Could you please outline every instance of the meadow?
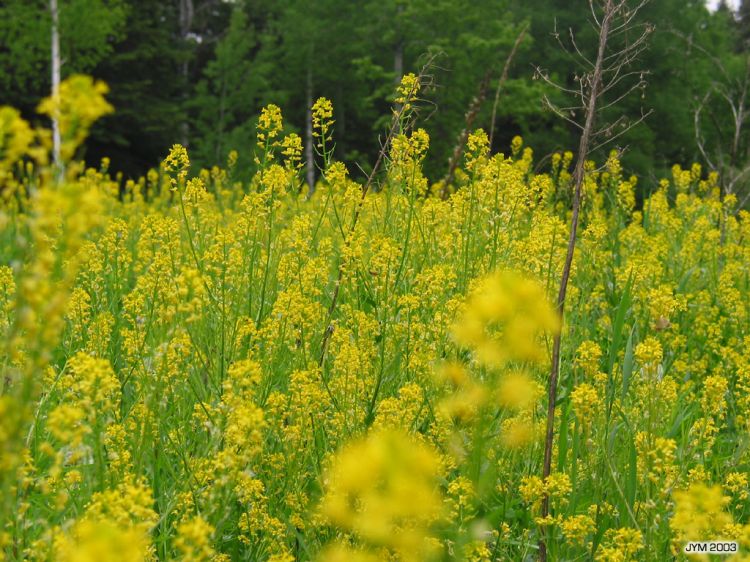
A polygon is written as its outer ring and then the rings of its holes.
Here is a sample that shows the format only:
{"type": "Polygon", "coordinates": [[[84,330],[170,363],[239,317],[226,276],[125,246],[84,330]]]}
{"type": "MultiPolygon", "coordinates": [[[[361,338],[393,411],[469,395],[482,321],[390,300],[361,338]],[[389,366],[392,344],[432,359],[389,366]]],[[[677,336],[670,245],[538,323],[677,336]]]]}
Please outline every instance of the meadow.
{"type": "Polygon", "coordinates": [[[554,309],[570,228],[572,152],[557,153],[540,165],[518,136],[504,154],[491,154],[485,132],[473,131],[447,197],[421,173],[430,138],[409,118],[419,102],[417,78],[407,74],[397,95],[394,133],[383,154],[382,173],[365,181],[332,156],[336,126],[330,101],[319,99],[312,110],[322,177],[311,195],[301,179],[302,140],[285,132],[280,108],[267,105],[258,121],[253,179],[244,182],[233,173],[238,154],[210,169],[192,170],[189,151],[176,144],[161,165],[136,182],[111,177],[106,159],[98,169],[85,168],[75,157],[94,120],[111,111],[104,84],[74,75],[39,109],[62,124],[62,164],[50,162],[50,132],[33,128],[11,108],[0,108],[0,343],[0,560],[79,561],[316,561],[535,560],[544,535],[550,560],[614,562],[680,560],[686,540],[737,540],[738,552],[721,560],[750,560],[750,449],[750,215],[699,166],[673,168],[671,177],[643,184],[624,174],[616,151],[605,162],[587,163],[578,238],[563,324],[554,309]],[[551,475],[541,479],[552,336],[563,333],[551,475]],[[550,514],[540,517],[543,498],[550,498],[550,514]]]}

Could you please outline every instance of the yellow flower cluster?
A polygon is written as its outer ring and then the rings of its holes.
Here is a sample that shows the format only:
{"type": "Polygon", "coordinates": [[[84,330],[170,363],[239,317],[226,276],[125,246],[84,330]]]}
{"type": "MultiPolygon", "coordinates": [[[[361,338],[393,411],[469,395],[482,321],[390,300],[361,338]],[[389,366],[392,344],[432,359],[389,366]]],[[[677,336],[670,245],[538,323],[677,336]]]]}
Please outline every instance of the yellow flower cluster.
{"type": "Polygon", "coordinates": [[[548,302],[543,289],[533,281],[506,271],[493,274],[479,281],[465,305],[464,311],[454,326],[454,335],[458,343],[474,350],[478,360],[490,366],[499,367],[510,361],[522,361],[541,362],[545,358],[539,343],[543,335],[553,333],[559,329],[559,319],[548,302]]]}
{"type": "Polygon", "coordinates": [[[518,136],[505,154],[493,154],[483,130],[471,132],[455,175],[455,191],[446,198],[423,172],[430,136],[412,122],[421,78],[406,74],[396,95],[394,130],[377,186],[366,189],[354,169],[333,158],[333,105],[322,97],[310,111],[323,172],[313,191],[300,194],[303,141],[285,130],[280,107],[270,105],[259,114],[253,176],[239,180],[237,151],[229,156],[226,169],[193,170],[187,148],[174,145],[160,167],[133,181],[109,175],[110,161],[88,170],[74,157],[93,119],[110,111],[102,84],[75,76],[40,107],[61,122],[65,144],[61,167],[48,166],[51,132],[33,128],[9,107],[0,110],[0,512],[15,515],[0,522],[0,560],[256,560],[260,562],[414,560],[524,560],[533,557],[543,531],[550,560],[657,561],[679,554],[686,540],[738,540],[737,561],[748,558],[750,383],[750,215],[735,196],[722,195],[719,178],[697,167],[675,168],[669,178],[643,189],[613,152],[602,167],[586,162],[580,227],[567,297],[565,326],[551,303],[564,267],[570,219],[572,152],[555,153],[546,169],[518,136]],[[550,475],[541,478],[552,336],[563,331],[550,475]],[[539,510],[546,495],[550,513],[539,510]]]}
{"type": "Polygon", "coordinates": [[[281,109],[277,105],[271,104],[263,108],[258,120],[257,135],[258,145],[264,149],[266,142],[272,142],[279,134],[282,128],[283,124],[281,109]]]}
{"type": "Polygon", "coordinates": [[[415,441],[396,431],[383,431],[369,435],[363,440],[348,445],[336,455],[326,477],[326,490],[319,509],[328,522],[350,532],[373,547],[392,548],[402,560],[421,560],[430,547],[429,528],[441,517],[442,503],[437,484],[440,466],[438,456],[427,445],[415,441]]]}
{"type": "Polygon", "coordinates": [[[571,399],[573,410],[579,422],[585,426],[589,426],[594,420],[594,418],[601,408],[601,399],[596,389],[591,385],[587,383],[583,383],[575,387],[571,394],[571,399]]]}
{"type": "Polygon", "coordinates": [[[321,138],[321,143],[330,140],[329,131],[334,123],[333,116],[333,106],[330,100],[326,98],[320,98],[313,104],[312,111],[313,135],[321,138]]]}
{"type": "Polygon", "coordinates": [[[416,99],[419,93],[421,86],[419,77],[413,73],[408,73],[403,76],[397,90],[397,96],[395,100],[396,104],[402,104],[406,111],[412,102],[416,99]]]}
{"type": "Polygon", "coordinates": [[[104,96],[108,93],[109,89],[107,85],[100,81],[94,81],[91,77],[83,75],[73,75],[61,83],[59,90],[41,102],[38,107],[38,112],[57,120],[59,124],[62,142],[61,149],[61,155],[64,160],[68,160],[74,156],[75,152],[88,135],[90,128],[95,121],[114,110],[113,106],[106,101],[104,96]]]}

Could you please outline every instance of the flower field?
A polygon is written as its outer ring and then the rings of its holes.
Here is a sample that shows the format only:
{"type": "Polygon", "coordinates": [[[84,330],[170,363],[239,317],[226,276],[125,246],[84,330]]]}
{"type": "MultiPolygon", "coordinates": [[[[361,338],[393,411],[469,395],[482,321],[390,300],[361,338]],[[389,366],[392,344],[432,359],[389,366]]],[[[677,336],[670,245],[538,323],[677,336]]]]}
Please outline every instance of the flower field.
{"type": "Polygon", "coordinates": [[[64,169],[49,162],[49,131],[34,129],[12,109],[0,108],[0,342],[0,559],[66,561],[154,560],[217,561],[536,560],[544,537],[550,560],[651,561],[682,559],[686,540],[736,540],[737,553],[721,560],[750,560],[750,215],[696,165],[651,182],[624,176],[616,152],[605,162],[587,164],[578,237],[563,323],[554,308],[569,236],[572,152],[557,154],[540,165],[518,137],[505,154],[490,154],[486,133],[472,132],[449,197],[421,174],[430,138],[410,121],[419,88],[412,74],[402,84],[380,174],[365,181],[332,156],[336,130],[330,103],[321,98],[312,109],[322,176],[311,196],[301,186],[302,139],[285,131],[280,108],[268,105],[259,119],[255,157],[258,170],[249,182],[234,176],[235,154],[221,167],[191,171],[188,150],[176,145],[159,168],[138,181],[123,181],[75,162],[75,153],[95,120],[110,111],[104,84],[74,76],[39,110],[61,121],[64,169]],[[542,479],[552,337],[561,329],[562,344],[551,475],[542,479]],[[549,498],[550,514],[541,517],[544,497],[549,498]]]}

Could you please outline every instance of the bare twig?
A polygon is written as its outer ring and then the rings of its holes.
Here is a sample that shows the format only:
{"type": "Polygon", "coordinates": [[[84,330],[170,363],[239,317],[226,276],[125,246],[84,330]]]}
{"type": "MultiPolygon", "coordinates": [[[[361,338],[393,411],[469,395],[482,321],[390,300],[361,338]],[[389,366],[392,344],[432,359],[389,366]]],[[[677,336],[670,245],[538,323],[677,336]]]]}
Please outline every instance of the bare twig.
{"type": "MultiPolygon", "coordinates": [[[[711,85],[698,103],[693,113],[695,141],[699,152],[710,169],[719,173],[724,192],[728,194],[734,193],[740,181],[744,179],[746,172],[739,163],[741,146],[746,134],[745,127],[750,116],[748,108],[748,94],[750,90],[750,55],[745,56],[745,71],[742,78],[732,79],[719,60],[715,64],[724,78],[724,83],[715,82],[711,85]],[[714,107],[709,105],[714,94],[720,100],[726,103],[730,117],[731,127],[723,126],[724,121],[717,118],[714,107]],[[711,151],[707,146],[702,128],[704,111],[715,129],[717,139],[711,151]]],[[[716,58],[697,45],[698,50],[714,62],[716,58]]]]}
{"type": "Polygon", "coordinates": [[[474,121],[481,108],[482,104],[486,98],[487,91],[492,74],[491,69],[487,69],[480,85],[478,94],[472,99],[465,117],[466,124],[459,134],[452,154],[449,160],[447,173],[443,181],[443,185],[441,193],[442,198],[446,199],[450,192],[450,187],[453,182],[457,166],[460,159],[470,131],[474,121]]]}
{"type": "Polygon", "coordinates": [[[492,146],[494,135],[496,116],[501,92],[507,79],[511,63],[528,30],[528,25],[525,25],[522,29],[515,41],[511,51],[505,63],[504,68],[496,89],[491,116],[490,126],[489,145],[492,146]]]}
{"type": "MultiPolygon", "coordinates": [[[[448,195],[455,176],[455,171],[457,167],[473,124],[487,95],[487,91],[492,77],[493,69],[489,68],[481,81],[478,93],[473,99],[466,114],[466,121],[465,126],[459,135],[453,152],[449,160],[448,171],[443,181],[442,196],[445,200],[448,195]]],[[[494,131],[494,125],[500,93],[508,77],[510,67],[519,47],[527,32],[528,26],[524,25],[517,37],[505,62],[496,90],[491,119],[491,129],[489,141],[491,147],[494,131]]]]}
{"type": "MultiPolygon", "coordinates": [[[[653,113],[653,109],[641,114],[641,116],[637,119],[623,124],[623,126],[620,131],[610,136],[605,140],[591,147],[590,151],[595,152],[624,135],[637,125],[641,123],[653,113]]],[[[604,130],[612,129],[610,127],[604,130]]]]}
{"type": "Polygon", "coordinates": [[[694,126],[696,143],[701,154],[712,170],[717,170],[716,166],[712,161],[705,148],[705,140],[701,131],[701,114],[712,93],[710,89],[705,95],[694,112],[694,126]]]}
{"type": "Polygon", "coordinates": [[[583,128],[581,124],[571,117],[568,116],[568,113],[573,113],[570,111],[566,111],[565,108],[560,108],[553,103],[549,99],[545,94],[542,99],[545,106],[555,113],[556,115],[564,120],[576,128],[582,130],[583,128]]]}

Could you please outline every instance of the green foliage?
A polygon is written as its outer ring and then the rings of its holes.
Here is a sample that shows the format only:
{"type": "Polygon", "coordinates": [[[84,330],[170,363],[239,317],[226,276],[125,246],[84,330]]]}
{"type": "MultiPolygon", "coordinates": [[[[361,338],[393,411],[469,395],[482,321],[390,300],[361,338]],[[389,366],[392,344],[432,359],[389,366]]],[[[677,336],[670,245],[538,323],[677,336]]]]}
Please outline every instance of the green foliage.
{"type": "MultiPolygon", "coordinates": [[[[427,175],[435,181],[444,175],[467,111],[487,74],[491,78],[473,127],[494,128],[493,150],[501,151],[520,133],[541,159],[553,152],[577,147],[577,130],[543,107],[543,95],[564,106],[565,94],[534,78],[536,67],[566,88],[574,88],[582,69],[571,48],[571,31],[581,52],[591,53],[596,41],[587,4],[558,0],[362,0],[356,3],[342,0],[237,0],[230,2],[191,0],[191,18],[182,17],[179,3],[150,0],[60,0],[63,73],[86,71],[109,82],[118,114],[105,119],[94,131],[86,155],[91,162],[108,153],[126,174],[134,177],[154,165],[173,142],[189,143],[197,167],[224,160],[230,150],[239,150],[238,169],[252,171],[254,144],[251,133],[260,108],[271,101],[285,106],[287,128],[304,137],[309,102],[323,95],[333,101],[336,113],[336,155],[358,174],[373,164],[387,123],[393,85],[403,73],[418,71],[429,55],[438,55],[430,72],[433,87],[426,91],[420,123],[431,136],[431,150],[424,164],[427,175]],[[495,124],[489,123],[501,69],[521,26],[530,26],[500,96],[495,124]]],[[[603,115],[606,122],[625,115],[632,123],[650,111],[648,118],[593,156],[603,161],[611,147],[623,149],[626,168],[645,177],[664,175],[671,163],[704,159],[697,146],[694,113],[702,106],[701,134],[709,157],[740,170],[748,149],[744,131],[731,159],[727,142],[733,135],[733,120],[726,96],[740,98],[747,64],[748,2],[742,2],[735,17],[726,6],[711,13],[701,1],[661,0],[647,3],[635,23],[654,25],[649,47],[626,71],[643,70],[647,88],[619,101],[603,115]]],[[[46,0],[7,0],[0,8],[0,87],[4,100],[31,116],[35,102],[49,90],[49,14],[46,0]]],[[[617,100],[627,84],[610,92],[605,102],[617,100]]],[[[627,41],[627,33],[615,40],[627,41]]]]}
{"type": "MultiPolygon", "coordinates": [[[[201,141],[196,144],[196,159],[203,165],[224,161],[229,151],[246,143],[253,135],[255,119],[255,109],[268,85],[267,75],[273,71],[272,65],[253,64],[252,55],[259,45],[253,29],[249,25],[248,17],[242,9],[234,9],[227,33],[217,44],[214,59],[206,65],[202,78],[196,87],[196,92],[191,104],[196,114],[195,131],[201,141]]],[[[243,163],[247,166],[251,163],[247,161],[243,163]]]]}
{"type": "Polygon", "coordinates": [[[90,162],[97,162],[103,156],[111,157],[117,164],[116,170],[124,171],[130,176],[146,170],[153,165],[157,154],[162,154],[165,147],[176,139],[177,125],[183,119],[182,96],[184,88],[178,67],[183,53],[175,40],[177,11],[175,6],[158,0],[138,0],[137,4],[132,2],[124,27],[125,31],[115,46],[113,53],[97,65],[94,74],[110,84],[110,98],[117,111],[103,120],[93,130],[86,155],[90,162]]]}
{"type": "MultiPolygon", "coordinates": [[[[48,2],[40,0],[7,0],[0,5],[0,66],[0,86],[9,98],[3,101],[21,102],[23,107],[31,100],[39,99],[38,92],[48,87],[51,22],[48,2]]],[[[102,60],[113,52],[115,40],[122,36],[129,5],[125,0],[59,0],[59,10],[61,55],[64,75],[90,71],[102,60]]]]}

